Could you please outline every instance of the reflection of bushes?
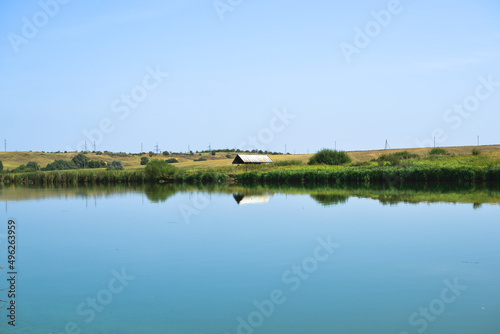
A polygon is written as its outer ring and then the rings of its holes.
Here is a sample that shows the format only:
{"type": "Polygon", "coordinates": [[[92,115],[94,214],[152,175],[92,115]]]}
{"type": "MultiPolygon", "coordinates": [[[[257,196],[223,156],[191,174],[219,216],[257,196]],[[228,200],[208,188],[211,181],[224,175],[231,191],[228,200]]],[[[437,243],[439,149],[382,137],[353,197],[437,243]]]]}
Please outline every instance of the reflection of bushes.
{"type": "Polygon", "coordinates": [[[178,191],[179,190],[175,187],[170,186],[166,185],[149,185],[145,187],[144,192],[150,201],[155,203],[164,202],[169,198],[175,195],[178,191]]]}
{"type": "Polygon", "coordinates": [[[337,194],[311,194],[310,196],[320,204],[324,206],[327,206],[341,204],[345,204],[350,196],[339,195],[337,194]]]}

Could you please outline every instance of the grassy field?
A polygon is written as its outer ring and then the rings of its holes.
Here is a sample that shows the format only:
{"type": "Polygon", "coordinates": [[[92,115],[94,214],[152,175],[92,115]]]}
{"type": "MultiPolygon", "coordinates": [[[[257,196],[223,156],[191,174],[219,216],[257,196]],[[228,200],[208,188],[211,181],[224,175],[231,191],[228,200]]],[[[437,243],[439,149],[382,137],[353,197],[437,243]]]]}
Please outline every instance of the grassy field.
{"type": "MultiPolygon", "coordinates": [[[[154,157],[149,157],[147,153],[142,155],[151,159],[156,158],[162,159],[171,158],[175,158],[180,162],[174,165],[180,168],[192,170],[197,169],[227,167],[231,167],[236,153],[231,152],[232,159],[226,158],[227,152],[218,152],[214,157],[209,153],[194,153],[193,155],[181,153],[174,153],[167,157],[160,154],[154,157]],[[193,161],[201,157],[207,159],[207,161],[193,161]]],[[[31,161],[36,162],[43,167],[57,159],[69,160],[77,154],[75,153],[49,153],[17,151],[19,152],[0,152],[0,161],[2,161],[5,170],[11,170],[22,164],[26,164],[31,161]]],[[[420,156],[424,156],[429,152],[430,148],[416,148],[412,149],[397,149],[383,150],[361,151],[352,151],[348,153],[354,162],[364,162],[376,159],[383,154],[388,154],[404,150],[420,156]]],[[[142,156],[116,153],[97,155],[93,153],[88,153],[88,157],[92,160],[103,161],[121,160],[126,169],[134,169],[145,168],[139,164],[142,156]]],[[[475,146],[447,147],[446,149],[449,153],[457,155],[471,155],[472,148],[478,149],[487,156],[493,158],[500,158],[500,145],[490,145],[488,146],[475,146]]],[[[309,160],[312,154],[307,155],[271,155],[272,160],[276,162],[287,160],[298,160],[306,164],[309,160]]]]}

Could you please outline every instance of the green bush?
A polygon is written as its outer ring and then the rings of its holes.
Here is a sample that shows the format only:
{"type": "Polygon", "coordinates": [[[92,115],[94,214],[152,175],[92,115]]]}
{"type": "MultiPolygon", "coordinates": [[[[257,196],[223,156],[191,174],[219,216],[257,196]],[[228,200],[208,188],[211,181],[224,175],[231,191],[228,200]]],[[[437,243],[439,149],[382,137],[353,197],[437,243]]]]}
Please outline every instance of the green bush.
{"type": "Polygon", "coordinates": [[[147,165],[149,161],[149,158],[147,157],[141,157],[140,162],[141,165],[147,165]]]}
{"type": "Polygon", "coordinates": [[[198,159],[192,160],[195,161],[207,161],[207,159],[203,157],[201,157],[198,159]]]}
{"type": "Polygon", "coordinates": [[[76,168],[83,168],[88,167],[88,164],[90,160],[85,154],[81,153],[79,153],[79,154],[74,157],[73,157],[71,161],[78,167],[76,168]]]}
{"type": "Polygon", "coordinates": [[[214,152],[213,150],[211,153],[212,156],[215,156],[216,154],[215,150],[214,152]]]}
{"type": "Polygon", "coordinates": [[[228,154],[227,153],[226,158],[231,159],[234,157],[230,154],[228,154]]]}
{"type": "Polygon", "coordinates": [[[41,169],[47,171],[56,170],[64,170],[75,169],[78,167],[71,161],[67,161],[60,159],[58,160],[53,161],[55,162],[50,163],[44,168],[41,169]]]}
{"type": "Polygon", "coordinates": [[[4,171],[3,170],[4,167],[2,162],[0,160],[0,171],[4,171]]]}
{"type": "Polygon", "coordinates": [[[346,163],[348,163],[352,161],[346,152],[342,151],[333,150],[327,149],[323,149],[311,157],[308,163],[310,165],[326,164],[327,165],[340,165],[346,163]]]}
{"type": "Polygon", "coordinates": [[[472,155],[476,156],[481,154],[480,150],[476,149],[472,149],[472,155]]]}
{"type": "Polygon", "coordinates": [[[176,167],[170,164],[163,160],[153,159],[146,165],[145,172],[146,178],[150,180],[154,180],[170,178],[176,174],[178,170],[176,167]]]}
{"type": "Polygon", "coordinates": [[[106,163],[103,161],[90,160],[88,163],[87,167],[90,168],[101,168],[106,167],[106,163]]]}
{"type": "Polygon", "coordinates": [[[179,161],[175,158],[168,158],[170,159],[166,159],[165,161],[170,164],[173,163],[178,163],[179,161]]]}
{"type": "Polygon", "coordinates": [[[149,151],[148,155],[149,153],[149,157],[151,157],[155,156],[155,153],[151,151],[149,151]]]}
{"type": "Polygon", "coordinates": [[[40,171],[40,165],[36,162],[31,161],[27,163],[26,167],[30,168],[35,171],[40,171]]]}
{"type": "Polygon", "coordinates": [[[429,151],[429,155],[447,155],[448,153],[445,149],[441,148],[434,148],[429,151]]]}
{"type": "Polygon", "coordinates": [[[29,168],[29,167],[23,164],[12,170],[12,173],[19,173],[32,172],[36,171],[32,168],[29,168]]]}
{"type": "Polygon", "coordinates": [[[281,161],[275,162],[272,164],[275,166],[298,166],[303,164],[303,162],[299,160],[285,160],[281,161]]]}
{"type": "Polygon", "coordinates": [[[168,156],[171,154],[167,151],[163,151],[162,153],[164,156],[168,156]]]}
{"type": "Polygon", "coordinates": [[[122,161],[118,160],[114,160],[110,163],[108,163],[107,168],[107,170],[123,170],[125,169],[123,164],[122,161]]]}

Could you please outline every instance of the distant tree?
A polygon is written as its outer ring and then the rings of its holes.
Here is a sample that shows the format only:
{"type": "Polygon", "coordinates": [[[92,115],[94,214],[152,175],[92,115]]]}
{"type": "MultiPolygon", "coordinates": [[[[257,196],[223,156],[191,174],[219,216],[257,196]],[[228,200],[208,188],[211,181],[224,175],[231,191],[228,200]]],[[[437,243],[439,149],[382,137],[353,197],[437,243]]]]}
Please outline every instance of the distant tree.
{"type": "Polygon", "coordinates": [[[164,156],[168,156],[171,154],[167,151],[163,151],[162,153],[164,156]]]}
{"type": "Polygon", "coordinates": [[[212,156],[215,156],[216,154],[215,150],[214,152],[213,150],[211,153],[212,156]]]}
{"type": "Polygon", "coordinates": [[[101,168],[106,167],[106,163],[103,161],[90,160],[88,163],[87,167],[90,168],[101,168]]]}
{"type": "Polygon", "coordinates": [[[85,154],[81,153],[79,153],[79,154],[72,158],[72,162],[79,168],[83,168],[88,167],[88,165],[90,160],[85,154]]]}
{"type": "Polygon", "coordinates": [[[28,162],[26,166],[29,168],[33,169],[35,171],[39,171],[41,169],[39,164],[36,162],[31,161],[29,162],[28,162]]]}
{"type": "Polygon", "coordinates": [[[118,160],[114,160],[110,163],[108,163],[107,168],[109,170],[123,170],[125,169],[123,165],[122,161],[118,160]]]}
{"type": "Polygon", "coordinates": [[[164,160],[168,163],[178,163],[179,161],[175,158],[171,158],[164,160]]]}
{"type": "Polygon", "coordinates": [[[178,170],[176,167],[170,164],[163,160],[153,159],[146,165],[145,172],[147,178],[151,180],[158,179],[162,179],[170,177],[174,175],[178,170]]]}
{"type": "Polygon", "coordinates": [[[155,156],[155,153],[151,151],[149,151],[149,157],[151,157],[155,156]]]}
{"type": "Polygon", "coordinates": [[[149,161],[149,158],[147,157],[141,157],[140,162],[141,165],[147,165],[149,161]]]}
{"type": "Polygon", "coordinates": [[[4,167],[2,162],[0,160],[0,171],[4,171],[3,170],[4,167]]]}
{"type": "Polygon", "coordinates": [[[58,160],[53,161],[55,162],[50,163],[44,168],[41,169],[44,170],[49,171],[52,170],[64,170],[75,169],[78,167],[71,161],[67,161],[60,159],[58,160]]]}
{"type": "Polygon", "coordinates": [[[310,165],[324,164],[329,165],[339,165],[351,162],[351,159],[346,152],[327,149],[323,149],[311,157],[308,163],[310,165]]]}

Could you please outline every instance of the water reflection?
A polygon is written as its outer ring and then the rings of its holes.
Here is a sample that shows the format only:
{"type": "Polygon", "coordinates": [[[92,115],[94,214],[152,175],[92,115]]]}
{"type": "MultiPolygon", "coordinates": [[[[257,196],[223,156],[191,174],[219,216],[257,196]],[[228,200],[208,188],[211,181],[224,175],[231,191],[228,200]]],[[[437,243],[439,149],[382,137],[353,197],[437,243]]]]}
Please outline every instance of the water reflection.
{"type": "Polygon", "coordinates": [[[143,185],[108,185],[48,187],[18,186],[0,186],[0,201],[5,202],[5,210],[7,211],[8,201],[22,201],[37,200],[49,198],[81,198],[92,202],[96,205],[100,199],[119,194],[136,193],[144,195],[144,199],[154,203],[163,203],[179,193],[186,192],[202,192],[208,194],[223,194],[232,195],[235,201],[240,205],[269,203],[275,194],[298,195],[307,195],[323,206],[340,205],[346,203],[350,197],[364,198],[376,200],[385,205],[396,205],[400,203],[471,203],[475,209],[480,209],[483,204],[500,204],[500,185],[480,186],[482,187],[450,185],[441,186],[437,185],[416,184],[411,186],[399,187],[369,186],[365,185],[356,187],[340,185],[336,186],[309,185],[305,186],[264,186],[260,185],[242,186],[222,184],[206,185],[193,185],[181,184],[177,185],[165,184],[147,184],[143,185]]]}
{"type": "Polygon", "coordinates": [[[271,199],[273,196],[272,194],[252,195],[246,195],[242,193],[238,192],[237,192],[233,194],[234,198],[239,205],[256,204],[261,204],[268,203],[271,199]]]}

